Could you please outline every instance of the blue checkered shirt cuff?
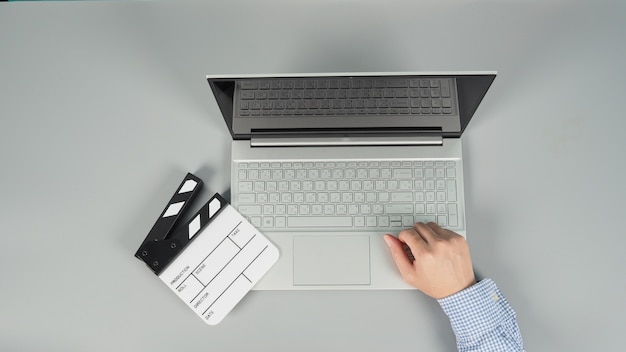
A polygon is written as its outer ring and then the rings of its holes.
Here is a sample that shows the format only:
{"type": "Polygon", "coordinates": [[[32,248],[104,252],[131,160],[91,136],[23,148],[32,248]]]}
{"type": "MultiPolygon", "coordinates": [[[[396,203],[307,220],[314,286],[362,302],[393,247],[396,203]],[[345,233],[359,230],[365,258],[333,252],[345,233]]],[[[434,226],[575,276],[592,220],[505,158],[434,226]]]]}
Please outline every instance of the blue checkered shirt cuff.
{"type": "Polygon", "coordinates": [[[523,341],[516,320],[516,315],[506,299],[491,279],[485,279],[472,286],[455,294],[438,300],[441,307],[450,320],[452,328],[456,336],[458,351],[523,351],[523,341]]]}

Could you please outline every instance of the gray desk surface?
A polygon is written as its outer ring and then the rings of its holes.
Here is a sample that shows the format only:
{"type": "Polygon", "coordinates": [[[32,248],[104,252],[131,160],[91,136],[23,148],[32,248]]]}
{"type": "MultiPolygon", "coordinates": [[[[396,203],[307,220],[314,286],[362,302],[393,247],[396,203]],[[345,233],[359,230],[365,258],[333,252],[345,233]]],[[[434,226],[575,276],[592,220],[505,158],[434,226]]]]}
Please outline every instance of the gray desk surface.
{"type": "Polygon", "coordinates": [[[207,182],[202,198],[229,188],[229,135],[204,78],[205,74],[352,71],[498,70],[499,75],[464,136],[468,237],[477,271],[495,280],[515,308],[528,351],[623,351],[626,269],[624,221],[626,129],[624,3],[480,2],[345,1],[198,2],[8,3],[0,5],[0,278],[0,348],[4,351],[295,351],[451,351],[456,347],[449,323],[435,302],[415,291],[252,292],[220,326],[207,327],[132,255],[184,172],[194,171],[207,182]]]}

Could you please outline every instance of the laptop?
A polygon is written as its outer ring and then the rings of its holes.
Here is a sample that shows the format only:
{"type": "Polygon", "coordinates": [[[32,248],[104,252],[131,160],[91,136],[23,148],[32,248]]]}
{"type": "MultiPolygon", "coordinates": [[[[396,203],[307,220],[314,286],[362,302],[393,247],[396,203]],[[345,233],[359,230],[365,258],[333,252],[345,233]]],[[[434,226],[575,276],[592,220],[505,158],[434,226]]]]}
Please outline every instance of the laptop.
{"type": "Polygon", "coordinates": [[[465,216],[461,136],[496,76],[496,72],[417,72],[413,73],[344,73],[257,75],[208,75],[207,79],[232,137],[231,201],[233,206],[272,241],[281,250],[278,262],[254,288],[262,290],[373,289],[406,289],[411,287],[403,282],[383,239],[385,233],[396,234],[418,222],[435,222],[465,236],[465,216]]]}

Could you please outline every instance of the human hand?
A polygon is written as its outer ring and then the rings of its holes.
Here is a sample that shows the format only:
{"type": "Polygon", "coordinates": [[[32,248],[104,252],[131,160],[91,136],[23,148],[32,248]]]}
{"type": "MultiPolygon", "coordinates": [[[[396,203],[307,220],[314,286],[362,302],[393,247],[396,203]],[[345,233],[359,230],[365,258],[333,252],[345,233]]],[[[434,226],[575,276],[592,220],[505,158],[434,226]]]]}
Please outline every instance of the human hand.
{"type": "Polygon", "coordinates": [[[383,237],[390,248],[394,260],[404,280],[427,295],[436,299],[446,297],[458,292],[476,283],[468,246],[464,238],[458,234],[443,228],[432,222],[427,224],[417,222],[412,228],[401,231],[397,238],[389,234],[383,237]],[[405,244],[409,247],[415,259],[413,262],[403,248],[405,244]]]}

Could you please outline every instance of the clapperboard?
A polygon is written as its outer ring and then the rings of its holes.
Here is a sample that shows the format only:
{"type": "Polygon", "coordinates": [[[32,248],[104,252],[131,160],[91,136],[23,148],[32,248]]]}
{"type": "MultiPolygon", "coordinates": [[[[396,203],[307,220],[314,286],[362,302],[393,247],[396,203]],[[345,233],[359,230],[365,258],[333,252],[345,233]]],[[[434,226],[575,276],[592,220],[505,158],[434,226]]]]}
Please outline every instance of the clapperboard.
{"type": "Polygon", "coordinates": [[[272,266],[278,259],[279,253],[277,248],[217,193],[184,225],[174,231],[177,221],[185,211],[202,186],[202,180],[192,174],[188,173],[134,256],[140,259],[204,321],[212,326],[219,323],[251,289],[272,266]]]}

